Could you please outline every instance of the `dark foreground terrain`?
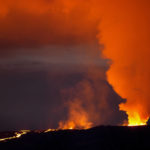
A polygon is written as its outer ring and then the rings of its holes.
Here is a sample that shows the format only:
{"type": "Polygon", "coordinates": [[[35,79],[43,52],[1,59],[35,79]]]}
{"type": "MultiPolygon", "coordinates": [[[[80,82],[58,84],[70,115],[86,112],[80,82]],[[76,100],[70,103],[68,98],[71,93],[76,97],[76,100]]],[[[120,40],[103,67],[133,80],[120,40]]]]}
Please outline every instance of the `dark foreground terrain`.
{"type": "Polygon", "coordinates": [[[22,136],[21,138],[0,142],[0,150],[130,150],[130,149],[134,150],[138,149],[145,150],[150,150],[150,128],[149,126],[133,127],[113,127],[109,126],[105,127],[103,126],[99,126],[101,127],[97,127],[87,130],[72,130],[56,131],[44,133],[44,132],[39,133],[31,132],[27,133],[27,134],[22,136]]]}

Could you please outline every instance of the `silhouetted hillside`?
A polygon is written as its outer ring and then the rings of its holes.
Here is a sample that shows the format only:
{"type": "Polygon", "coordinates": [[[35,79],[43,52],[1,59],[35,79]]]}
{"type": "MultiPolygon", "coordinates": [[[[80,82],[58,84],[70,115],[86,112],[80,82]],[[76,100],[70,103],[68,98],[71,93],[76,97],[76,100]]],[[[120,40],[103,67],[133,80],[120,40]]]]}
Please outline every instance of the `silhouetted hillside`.
{"type": "Polygon", "coordinates": [[[99,126],[101,127],[97,127],[87,130],[70,130],[56,131],[44,133],[45,132],[39,133],[31,132],[25,135],[24,134],[21,138],[5,141],[7,142],[0,142],[0,150],[11,150],[9,149],[16,150],[130,150],[128,149],[136,150],[134,149],[149,150],[150,148],[149,142],[150,140],[150,128],[149,126],[137,127],[113,127],[109,126],[105,127],[103,126],[99,126]]]}

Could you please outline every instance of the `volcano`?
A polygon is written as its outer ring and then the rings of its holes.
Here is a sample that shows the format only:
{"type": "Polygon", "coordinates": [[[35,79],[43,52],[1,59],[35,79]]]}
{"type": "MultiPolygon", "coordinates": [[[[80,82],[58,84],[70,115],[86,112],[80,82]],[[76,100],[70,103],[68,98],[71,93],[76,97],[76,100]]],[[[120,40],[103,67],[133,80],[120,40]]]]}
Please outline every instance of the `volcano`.
{"type": "MultiPolygon", "coordinates": [[[[46,150],[50,149],[57,150],[97,150],[101,149],[102,150],[119,150],[140,149],[138,148],[145,150],[149,149],[150,145],[149,144],[150,136],[149,138],[150,132],[150,127],[148,126],[138,126],[134,127],[118,126],[98,126],[100,127],[95,127],[90,129],[84,130],[50,130],[50,129],[46,131],[31,131],[24,134],[18,138],[10,139],[3,141],[0,142],[0,149],[3,150],[12,150],[10,149],[17,150],[46,150]]],[[[3,133],[0,134],[1,137],[5,135],[11,135],[14,133],[12,132],[7,132],[7,134],[3,132],[3,133]]]]}

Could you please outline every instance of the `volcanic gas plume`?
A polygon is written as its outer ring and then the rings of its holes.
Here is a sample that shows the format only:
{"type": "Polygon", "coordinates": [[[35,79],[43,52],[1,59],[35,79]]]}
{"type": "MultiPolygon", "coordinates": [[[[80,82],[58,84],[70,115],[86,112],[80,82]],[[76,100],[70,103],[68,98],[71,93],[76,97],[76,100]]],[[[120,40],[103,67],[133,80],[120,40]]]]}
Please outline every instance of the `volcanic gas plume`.
{"type": "MultiPolygon", "coordinates": [[[[103,56],[108,59],[110,59],[110,67],[107,73],[107,77],[109,82],[113,87],[114,89],[122,98],[127,99],[127,102],[120,104],[120,110],[123,110],[127,112],[129,121],[129,125],[144,125],[150,116],[150,112],[149,108],[150,104],[149,100],[150,96],[149,92],[150,86],[150,82],[149,78],[150,74],[149,59],[150,54],[149,50],[150,46],[150,28],[149,30],[150,22],[150,13],[149,9],[150,3],[147,1],[139,1],[141,0],[135,1],[120,1],[116,0],[112,2],[110,1],[105,2],[101,1],[94,1],[98,5],[93,7],[100,13],[96,14],[101,16],[101,20],[99,26],[99,30],[100,32],[98,37],[100,42],[100,44],[104,44],[103,56]]],[[[72,120],[74,115],[71,110],[71,116],[72,120]]],[[[81,114],[87,115],[86,113],[81,111],[81,114]]],[[[88,121],[84,118],[85,122],[88,121]]],[[[77,111],[77,115],[80,111],[77,111]]]]}
{"type": "Polygon", "coordinates": [[[150,13],[149,8],[150,4],[149,1],[143,1],[137,0],[139,1],[122,1],[115,4],[110,10],[112,16],[111,20],[107,19],[111,17],[106,15],[101,23],[100,28],[101,33],[100,36],[100,42],[105,45],[105,49],[103,52],[104,56],[110,59],[111,61],[110,69],[108,70],[107,75],[109,83],[113,85],[114,89],[119,95],[127,100],[127,102],[120,104],[120,110],[125,110],[129,117],[129,125],[144,125],[150,115],[150,104],[149,100],[150,96],[149,92],[150,86],[150,82],[149,78],[150,74],[150,69],[149,65],[150,63],[149,59],[150,53],[149,51],[150,47],[150,28],[149,30],[150,22],[150,13]]]}
{"type": "MultiPolygon", "coordinates": [[[[150,96],[149,92],[150,86],[150,65],[149,67],[150,59],[149,60],[150,54],[149,50],[150,46],[150,2],[147,0],[90,0],[55,0],[51,1],[43,0],[24,0],[20,1],[16,0],[11,1],[9,0],[6,1],[0,0],[0,33],[0,46],[6,50],[11,47],[15,48],[30,47],[40,47],[50,45],[67,45],[69,40],[69,45],[93,45],[99,41],[100,49],[101,53],[97,53],[94,47],[89,50],[85,50],[81,53],[85,53],[90,57],[94,57],[102,53],[104,59],[109,59],[109,68],[107,72],[107,79],[117,93],[123,98],[127,100],[126,102],[120,104],[120,112],[127,111],[129,121],[129,125],[144,125],[150,116],[150,96]]],[[[108,102],[105,97],[107,94],[107,88],[101,89],[98,84],[101,76],[101,78],[105,79],[105,75],[101,75],[99,68],[95,66],[94,62],[90,60],[86,60],[89,66],[89,70],[86,72],[85,79],[81,81],[72,88],[62,89],[62,95],[70,95],[65,99],[69,99],[69,102],[64,105],[68,107],[68,116],[69,117],[59,122],[59,128],[67,129],[68,128],[88,128],[99,123],[99,124],[103,124],[105,119],[110,119],[112,112],[108,102]],[[105,95],[103,99],[99,99],[101,92],[105,95]],[[105,112],[105,117],[102,116],[105,112]]],[[[114,107],[118,109],[118,106],[114,107]]]]}

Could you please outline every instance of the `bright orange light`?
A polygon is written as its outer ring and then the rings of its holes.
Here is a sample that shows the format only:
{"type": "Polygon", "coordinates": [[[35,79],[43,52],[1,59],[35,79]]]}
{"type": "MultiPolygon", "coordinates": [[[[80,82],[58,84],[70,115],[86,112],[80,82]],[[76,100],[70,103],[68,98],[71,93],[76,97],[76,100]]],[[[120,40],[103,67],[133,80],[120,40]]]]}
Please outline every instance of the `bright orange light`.
{"type": "Polygon", "coordinates": [[[56,131],[58,131],[58,129],[48,129],[44,131],[44,133],[56,131]]]}
{"type": "Polygon", "coordinates": [[[86,121],[88,120],[84,120],[87,119],[83,117],[85,116],[80,116],[80,118],[76,120],[73,121],[69,120],[65,122],[60,122],[59,124],[59,128],[62,129],[70,129],[68,130],[77,129],[87,129],[91,128],[92,124],[93,123],[86,121]]]}
{"type": "Polygon", "coordinates": [[[23,135],[27,134],[27,133],[31,131],[29,130],[20,130],[19,132],[15,132],[15,135],[11,137],[4,138],[0,139],[0,141],[5,141],[13,139],[19,138],[23,135]]]}
{"type": "Polygon", "coordinates": [[[126,112],[128,115],[128,126],[139,126],[146,125],[146,123],[148,119],[149,118],[147,113],[142,113],[143,107],[142,109],[141,105],[131,105],[130,103],[130,106],[127,102],[128,106],[125,104],[127,103],[123,104],[125,103],[119,105],[121,111],[122,110],[127,110],[127,112],[126,112]]]}
{"type": "Polygon", "coordinates": [[[135,111],[134,116],[130,117],[132,116],[129,117],[129,122],[128,126],[133,126],[146,125],[146,121],[148,120],[141,119],[139,115],[138,116],[138,112],[137,114],[135,111]]]}
{"type": "Polygon", "coordinates": [[[87,112],[86,111],[82,106],[81,100],[80,99],[76,99],[68,104],[69,106],[69,110],[68,119],[65,121],[60,121],[59,124],[59,129],[71,129],[69,130],[74,129],[87,129],[92,127],[92,122],[89,121],[89,117],[87,112]]]}
{"type": "Polygon", "coordinates": [[[149,42],[150,38],[150,32],[149,28],[150,24],[150,16],[149,10],[147,6],[149,5],[149,1],[145,1],[141,3],[140,1],[131,1],[127,0],[123,1],[114,1],[118,3],[113,4],[113,8],[110,4],[109,12],[113,13],[105,13],[102,21],[100,25],[100,29],[101,33],[99,38],[101,43],[105,45],[105,48],[102,54],[107,58],[111,60],[111,63],[108,71],[107,72],[107,80],[112,86],[116,93],[122,97],[122,98],[127,100],[126,102],[120,105],[120,110],[124,111],[128,114],[128,118],[129,126],[146,125],[147,120],[150,115],[150,101],[149,103],[150,94],[149,89],[150,91],[150,58],[149,60],[150,54],[150,46],[149,42]]]}

